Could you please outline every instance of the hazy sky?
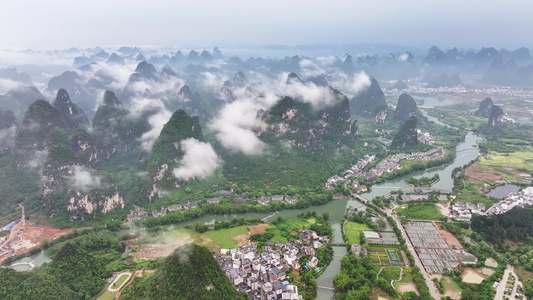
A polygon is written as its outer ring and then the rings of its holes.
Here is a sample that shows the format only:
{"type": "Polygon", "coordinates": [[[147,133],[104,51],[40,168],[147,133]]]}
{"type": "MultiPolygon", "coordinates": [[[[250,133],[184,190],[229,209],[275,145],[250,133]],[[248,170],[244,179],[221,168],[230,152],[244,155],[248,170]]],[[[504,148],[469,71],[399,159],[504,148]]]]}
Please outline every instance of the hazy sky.
{"type": "Polygon", "coordinates": [[[40,49],[123,45],[193,47],[239,47],[275,44],[287,45],[332,43],[337,44],[370,43],[389,43],[411,46],[438,45],[442,47],[475,47],[488,46],[513,48],[533,45],[530,38],[533,27],[533,0],[385,0],[226,0],[155,0],[149,1],[127,0],[11,0],[2,2],[0,9],[0,48],[31,48],[40,49]]]}

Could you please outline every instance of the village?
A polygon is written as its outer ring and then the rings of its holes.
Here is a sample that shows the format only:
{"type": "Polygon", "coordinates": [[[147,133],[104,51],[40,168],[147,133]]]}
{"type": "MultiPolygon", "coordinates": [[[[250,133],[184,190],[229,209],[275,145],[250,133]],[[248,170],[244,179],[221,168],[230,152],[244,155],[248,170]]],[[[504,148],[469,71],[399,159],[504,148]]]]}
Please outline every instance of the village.
{"type": "MultiPolygon", "coordinates": [[[[284,201],[289,204],[294,204],[298,202],[299,197],[296,195],[291,196],[287,195],[279,195],[265,196],[255,199],[245,198],[245,194],[235,197],[233,191],[221,190],[223,191],[217,191],[216,194],[223,195],[216,198],[209,198],[205,199],[205,203],[212,204],[219,204],[223,197],[229,198],[232,203],[236,205],[244,203],[266,205],[273,201],[284,201]]],[[[169,212],[196,209],[203,201],[189,201],[184,204],[177,204],[167,207],[163,207],[159,210],[151,210],[151,216],[156,217],[164,216],[169,212]]],[[[133,221],[146,219],[149,215],[146,211],[135,204],[133,210],[127,215],[126,220],[129,221],[133,221]]]]}
{"type": "Polygon", "coordinates": [[[495,204],[487,210],[486,215],[495,215],[502,214],[510,210],[515,207],[523,207],[527,205],[533,205],[533,187],[527,187],[522,190],[517,192],[511,193],[506,197],[502,200],[495,204]]]}
{"type": "Polygon", "coordinates": [[[298,293],[298,286],[293,284],[296,279],[292,278],[302,270],[322,270],[318,265],[318,259],[315,255],[317,249],[323,247],[330,242],[328,236],[320,236],[314,231],[308,229],[298,233],[298,239],[292,242],[283,243],[279,242],[266,242],[263,249],[258,249],[256,243],[234,249],[222,249],[214,256],[220,267],[238,291],[247,292],[253,300],[265,299],[269,300],[278,299],[298,300],[303,298],[298,293]],[[305,261],[304,266],[300,264],[305,261]]]}
{"type": "MultiPolygon", "coordinates": [[[[403,153],[391,155],[387,157],[374,167],[364,173],[364,169],[367,165],[376,161],[376,156],[365,155],[363,159],[359,160],[358,163],[345,170],[343,177],[336,175],[329,178],[325,185],[325,189],[334,189],[335,186],[339,184],[347,184],[353,177],[358,178],[358,177],[368,181],[372,181],[386,173],[390,173],[403,168],[403,167],[400,161],[405,160],[414,160],[422,162],[427,162],[431,160],[441,159],[446,155],[446,149],[439,147],[425,152],[418,152],[407,154],[403,153]]],[[[361,184],[356,178],[352,183],[352,187],[359,192],[366,192],[366,187],[361,184]]]]}

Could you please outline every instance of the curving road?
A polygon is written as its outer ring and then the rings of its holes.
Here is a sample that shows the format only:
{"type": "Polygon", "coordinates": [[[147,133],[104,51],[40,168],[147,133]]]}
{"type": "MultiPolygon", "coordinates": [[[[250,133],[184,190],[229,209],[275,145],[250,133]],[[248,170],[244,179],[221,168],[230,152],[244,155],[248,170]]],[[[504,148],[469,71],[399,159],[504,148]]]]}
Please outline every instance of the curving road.
{"type": "Polygon", "coordinates": [[[116,292],[120,290],[128,281],[131,278],[132,274],[133,273],[127,272],[123,272],[125,273],[120,273],[115,279],[108,287],[108,291],[112,292],[116,292]],[[118,287],[113,288],[113,285],[124,275],[128,276],[127,277],[127,279],[118,287]]]}

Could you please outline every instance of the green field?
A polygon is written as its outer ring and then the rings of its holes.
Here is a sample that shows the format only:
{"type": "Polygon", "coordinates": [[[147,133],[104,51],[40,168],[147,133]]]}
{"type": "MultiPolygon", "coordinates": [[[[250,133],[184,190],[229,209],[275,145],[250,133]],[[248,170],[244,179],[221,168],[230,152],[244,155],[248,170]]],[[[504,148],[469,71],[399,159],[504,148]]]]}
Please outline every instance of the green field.
{"type": "Polygon", "coordinates": [[[449,277],[448,276],[444,276],[442,277],[442,281],[445,291],[445,292],[460,293],[461,293],[461,288],[460,290],[459,284],[454,281],[449,277]]]}
{"type": "Polygon", "coordinates": [[[408,219],[425,220],[444,220],[444,216],[440,212],[434,204],[419,204],[415,205],[409,205],[405,208],[396,208],[397,215],[404,216],[408,219]]]}
{"type": "MultiPolygon", "coordinates": [[[[478,163],[481,167],[485,166],[492,169],[496,168],[501,169],[501,171],[506,171],[500,168],[504,167],[508,167],[529,173],[533,173],[533,155],[532,157],[533,149],[530,147],[524,147],[524,149],[529,151],[522,151],[511,153],[505,153],[491,152],[488,157],[482,157],[478,163]]],[[[504,172],[501,173],[508,175],[504,172]]]]}
{"type": "Polygon", "coordinates": [[[371,230],[366,224],[362,224],[350,221],[344,224],[344,229],[346,240],[347,243],[352,244],[359,244],[361,240],[361,231],[364,230],[371,230]]]}
{"type": "Polygon", "coordinates": [[[456,201],[465,203],[470,202],[476,204],[480,203],[485,204],[485,205],[487,209],[495,203],[495,201],[491,199],[475,193],[465,193],[463,189],[462,191],[458,192],[457,195],[456,201]]]}
{"type": "Polygon", "coordinates": [[[216,230],[207,231],[204,235],[210,239],[217,245],[221,248],[229,249],[236,248],[238,242],[234,238],[239,235],[248,234],[249,229],[248,226],[237,226],[239,227],[228,228],[216,230]]]}

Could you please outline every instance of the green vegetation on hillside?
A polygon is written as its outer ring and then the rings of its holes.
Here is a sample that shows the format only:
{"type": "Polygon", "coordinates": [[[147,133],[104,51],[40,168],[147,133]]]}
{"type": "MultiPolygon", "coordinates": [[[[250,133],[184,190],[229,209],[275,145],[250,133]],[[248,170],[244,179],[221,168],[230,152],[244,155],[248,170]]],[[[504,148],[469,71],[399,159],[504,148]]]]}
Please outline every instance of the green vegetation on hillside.
{"type": "Polygon", "coordinates": [[[147,278],[137,278],[130,287],[126,288],[122,294],[122,299],[126,300],[131,299],[156,299],[160,300],[197,299],[228,299],[226,300],[248,299],[248,295],[236,291],[231,284],[228,278],[223,274],[214,258],[206,248],[191,244],[186,245],[178,248],[171,255],[166,258],[162,266],[154,275],[147,278]]]}
{"type": "Polygon", "coordinates": [[[0,268],[0,281],[1,285],[0,290],[0,299],[23,300],[45,300],[68,299],[80,299],[77,294],[68,287],[65,282],[61,282],[59,279],[41,271],[30,271],[22,272],[9,269],[0,268]]]}

